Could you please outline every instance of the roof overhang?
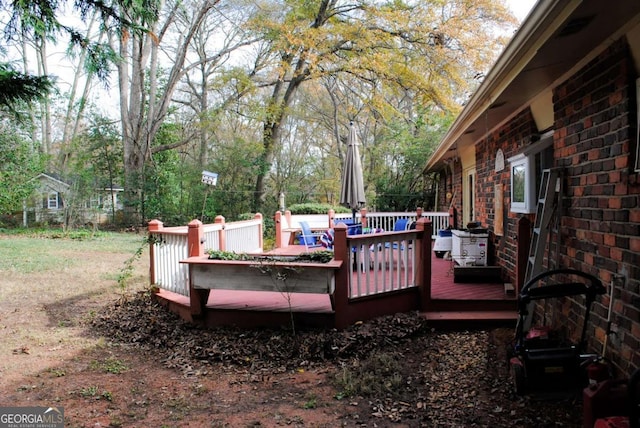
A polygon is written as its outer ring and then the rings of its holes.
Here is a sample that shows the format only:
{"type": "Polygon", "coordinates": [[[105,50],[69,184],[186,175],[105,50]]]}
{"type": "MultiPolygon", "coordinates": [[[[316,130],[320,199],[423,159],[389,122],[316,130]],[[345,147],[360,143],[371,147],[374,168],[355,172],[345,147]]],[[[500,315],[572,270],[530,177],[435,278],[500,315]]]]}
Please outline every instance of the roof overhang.
{"type": "Polygon", "coordinates": [[[56,187],[56,191],[61,191],[67,190],[71,187],[69,184],[54,176],[46,173],[40,173],[34,178],[43,182],[47,182],[51,183],[56,187]]]}
{"type": "Polygon", "coordinates": [[[539,0],[490,71],[480,87],[476,90],[438,146],[425,167],[425,172],[436,171],[442,168],[448,159],[456,157],[458,152],[475,144],[489,133],[529,106],[591,60],[610,44],[624,35],[640,23],[640,1],[619,1],[609,2],[601,0],[539,0]]]}

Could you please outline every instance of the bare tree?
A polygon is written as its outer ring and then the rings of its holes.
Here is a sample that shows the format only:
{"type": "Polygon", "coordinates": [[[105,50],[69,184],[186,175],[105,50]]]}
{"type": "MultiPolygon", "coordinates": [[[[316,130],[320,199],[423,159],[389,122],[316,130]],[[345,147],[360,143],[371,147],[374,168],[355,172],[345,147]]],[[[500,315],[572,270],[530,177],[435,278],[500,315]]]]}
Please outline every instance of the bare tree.
{"type": "MultiPolygon", "coordinates": [[[[125,196],[125,217],[131,224],[138,224],[142,221],[143,203],[142,185],[145,163],[150,160],[154,138],[167,115],[172,96],[185,72],[185,65],[190,44],[197,31],[219,0],[205,0],[187,5],[180,1],[163,3],[160,7],[160,19],[145,26],[150,30],[144,33],[131,33],[118,39],[118,50],[122,59],[117,66],[120,97],[120,111],[124,152],[125,196]],[[166,81],[161,87],[158,74],[163,59],[160,54],[163,44],[172,44],[175,48],[174,55],[171,59],[166,81]],[[187,17],[186,10],[194,11],[187,17]]],[[[135,22],[138,17],[133,10],[121,10],[124,20],[135,22]]]]}

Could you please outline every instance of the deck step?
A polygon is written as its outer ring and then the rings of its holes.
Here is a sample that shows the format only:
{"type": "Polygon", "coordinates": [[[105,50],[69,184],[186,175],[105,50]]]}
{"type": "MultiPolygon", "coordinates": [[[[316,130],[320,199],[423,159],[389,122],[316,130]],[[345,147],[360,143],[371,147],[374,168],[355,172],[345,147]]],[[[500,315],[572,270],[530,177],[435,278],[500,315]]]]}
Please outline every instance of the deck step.
{"type": "Polygon", "coordinates": [[[454,283],[502,283],[502,268],[499,266],[454,266],[454,283]]]}
{"type": "Polygon", "coordinates": [[[422,314],[427,320],[434,321],[514,321],[517,319],[517,315],[516,311],[429,311],[422,314]]]}

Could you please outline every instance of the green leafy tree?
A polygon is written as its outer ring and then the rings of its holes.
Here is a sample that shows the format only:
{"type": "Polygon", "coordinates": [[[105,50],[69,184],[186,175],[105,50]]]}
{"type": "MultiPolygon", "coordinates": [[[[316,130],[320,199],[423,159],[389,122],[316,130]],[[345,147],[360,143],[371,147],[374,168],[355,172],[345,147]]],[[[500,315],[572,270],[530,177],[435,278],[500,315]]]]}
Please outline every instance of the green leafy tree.
{"type": "Polygon", "coordinates": [[[26,107],[30,103],[43,99],[48,94],[52,87],[53,83],[48,77],[42,76],[35,76],[16,71],[10,64],[0,63],[0,95],[0,108],[16,116],[21,116],[21,107],[26,107]]]}
{"type": "Polygon", "coordinates": [[[0,125],[0,181],[2,188],[0,195],[0,214],[5,215],[11,214],[22,209],[23,203],[32,193],[37,183],[33,178],[42,171],[42,159],[32,144],[15,130],[9,127],[0,125]]]}
{"type": "Polygon", "coordinates": [[[64,179],[73,186],[65,201],[65,227],[74,227],[82,225],[88,221],[96,224],[99,216],[105,211],[105,207],[110,207],[110,221],[115,224],[117,220],[115,201],[110,189],[118,188],[122,173],[122,154],[117,126],[107,118],[95,115],[90,118],[90,125],[86,132],[77,136],[69,142],[69,153],[64,173],[64,179]],[[96,221],[89,220],[94,217],[96,221]]]}
{"type": "MultiPolygon", "coordinates": [[[[117,59],[117,55],[109,45],[100,39],[94,40],[74,27],[61,23],[60,16],[68,14],[67,3],[50,0],[42,1],[0,1],[0,12],[9,17],[4,26],[4,34],[7,41],[12,41],[21,37],[32,41],[37,44],[45,40],[56,41],[63,35],[67,37],[70,43],[70,50],[78,49],[83,51],[86,56],[85,67],[106,82],[111,64],[117,59]]],[[[110,27],[122,35],[129,33],[145,32],[144,24],[157,13],[156,0],[145,0],[133,2],[146,19],[141,21],[143,25],[139,26],[117,14],[119,1],[77,0],[72,6],[82,20],[86,21],[90,15],[97,14],[104,29],[110,27]]],[[[10,63],[0,63],[0,105],[13,109],[17,101],[29,101],[39,99],[47,95],[53,84],[47,75],[34,75],[17,71],[10,63]]]]}
{"type": "MultiPolygon", "coordinates": [[[[372,90],[383,87],[408,93],[417,103],[436,106],[445,111],[456,111],[458,107],[457,93],[466,92],[474,75],[488,67],[504,39],[485,29],[516,23],[503,3],[490,0],[442,2],[438,0],[411,3],[402,1],[345,3],[335,0],[304,2],[291,1],[264,3],[252,24],[252,29],[265,40],[274,71],[257,85],[270,90],[263,113],[263,145],[255,187],[254,208],[260,210],[266,196],[266,178],[271,169],[277,148],[281,141],[284,123],[298,91],[305,82],[328,76],[357,79],[371,85],[372,90]]],[[[379,91],[378,101],[383,104],[386,91],[379,91]]]]}
{"type": "Polygon", "coordinates": [[[376,146],[372,148],[371,159],[384,159],[386,167],[376,176],[375,183],[376,196],[375,203],[378,209],[385,211],[398,211],[415,210],[418,206],[426,208],[433,206],[433,195],[430,191],[431,183],[430,179],[423,174],[424,165],[454,117],[436,110],[421,108],[415,115],[415,121],[407,121],[400,118],[384,127],[383,131],[377,136],[378,142],[376,146]]]}

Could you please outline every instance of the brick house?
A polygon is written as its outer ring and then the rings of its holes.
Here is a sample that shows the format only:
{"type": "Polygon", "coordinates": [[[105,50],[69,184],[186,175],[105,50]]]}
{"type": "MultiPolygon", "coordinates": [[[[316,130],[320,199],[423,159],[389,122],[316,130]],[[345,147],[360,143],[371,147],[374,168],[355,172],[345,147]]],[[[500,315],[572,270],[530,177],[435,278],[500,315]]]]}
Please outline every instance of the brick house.
{"type": "MultiPolygon", "coordinates": [[[[580,2],[560,1],[539,1],[440,143],[424,170],[439,175],[438,209],[455,208],[455,218],[460,228],[470,222],[479,222],[490,231],[490,261],[502,267],[504,278],[521,288],[535,214],[542,169],[560,168],[563,183],[559,229],[558,250],[551,250],[544,268],[567,267],[592,274],[601,279],[609,294],[600,297],[594,306],[588,332],[590,350],[600,353],[606,345],[606,355],[620,375],[629,375],[640,363],[640,158],[638,141],[640,92],[640,2],[585,0],[580,2]],[[609,303],[612,290],[611,326],[608,330],[609,303]]],[[[549,318],[561,323],[576,323],[580,318],[579,301],[568,299],[568,303],[550,308],[549,318]]]]}

